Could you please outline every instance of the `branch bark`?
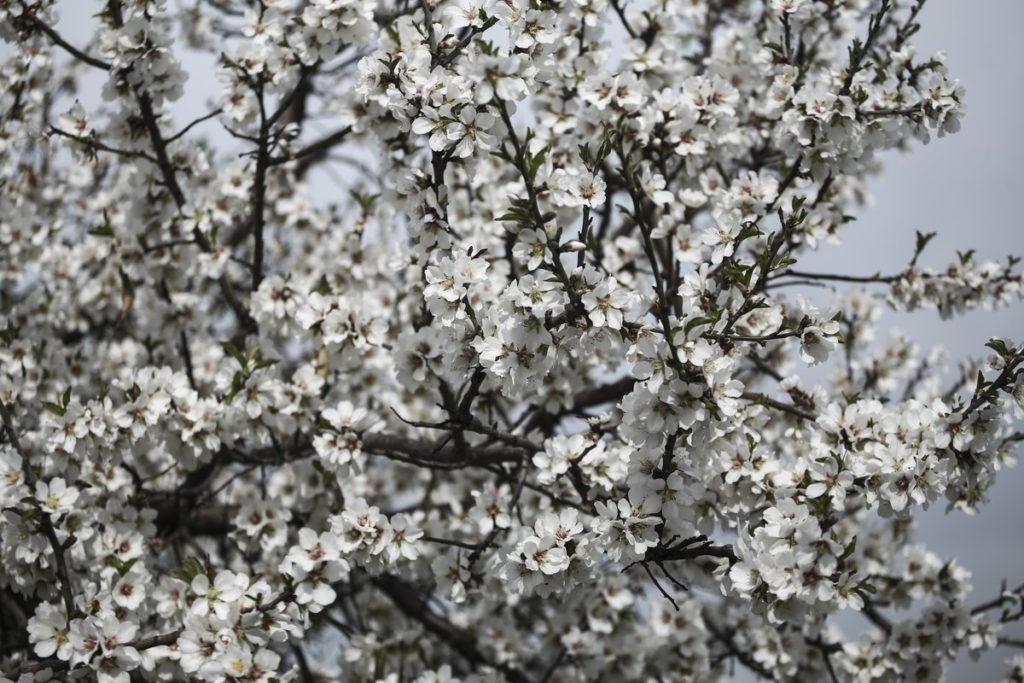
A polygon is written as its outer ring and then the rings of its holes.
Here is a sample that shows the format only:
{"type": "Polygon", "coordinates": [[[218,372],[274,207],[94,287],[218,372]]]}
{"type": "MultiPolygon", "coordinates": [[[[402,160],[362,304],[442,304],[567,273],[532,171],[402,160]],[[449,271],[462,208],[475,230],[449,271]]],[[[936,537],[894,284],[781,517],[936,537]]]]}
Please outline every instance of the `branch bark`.
{"type": "MultiPolygon", "coordinates": [[[[39,508],[39,527],[49,544],[53,552],[56,566],[56,573],[59,580],[61,594],[65,608],[65,619],[70,621],[75,612],[75,608],[70,575],[64,554],[64,547],[57,536],[49,513],[39,508]]],[[[27,483],[30,487],[35,483],[35,477],[31,468],[29,454],[20,442],[14,427],[12,415],[4,402],[0,400],[0,417],[11,443],[22,459],[23,472],[27,483]]]]}
{"type": "Polygon", "coordinates": [[[398,609],[408,617],[419,623],[424,629],[445,643],[469,663],[474,669],[481,666],[489,667],[500,671],[507,680],[513,683],[533,683],[532,679],[521,671],[509,665],[493,663],[482,652],[473,634],[458,628],[442,616],[432,611],[422,593],[412,586],[394,576],[385,575],[374,579],[374,585],[392,601],[398,609]]]}

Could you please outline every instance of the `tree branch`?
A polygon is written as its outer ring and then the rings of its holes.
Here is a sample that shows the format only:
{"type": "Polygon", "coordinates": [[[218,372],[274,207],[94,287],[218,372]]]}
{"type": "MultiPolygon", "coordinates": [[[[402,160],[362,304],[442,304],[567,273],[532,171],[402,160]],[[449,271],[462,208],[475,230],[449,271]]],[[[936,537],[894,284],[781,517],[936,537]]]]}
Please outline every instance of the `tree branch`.
{"type": "Polygon", "coordinates": [[[474,669],[480,666],[486,666],[500,671],[509,682],[516,683],[533,683],[527,675],[510,665],[493,663],[482,653],[473,635],[460,629],[443,617],[433,612],[420,591],[395,576],[385,575],[373,580],[375,586],[383,593],[408,617],[419,623],[424,629],[445,643],[468,662],[474,669]]]}
{"type": "MultiPolygon", "coordinates": [[[[64,547],[57,536],[50,515],[46,511],[39,509],[39,526],[53,551],[56,565],[56,573],[59,580],[61,593],[66,612],[65,620],[70,621],[75,613],[74,599],[71,587],[71,580],[64,554],[64,547]]],[[[22,464],[26,482],[31,487],[35,482],[35,478],[31,468],[29,455],[20,442],[14,427],[12,416],[4,402],[0,399],[0,416],[11,443],[22,459],[22,464]]]]}

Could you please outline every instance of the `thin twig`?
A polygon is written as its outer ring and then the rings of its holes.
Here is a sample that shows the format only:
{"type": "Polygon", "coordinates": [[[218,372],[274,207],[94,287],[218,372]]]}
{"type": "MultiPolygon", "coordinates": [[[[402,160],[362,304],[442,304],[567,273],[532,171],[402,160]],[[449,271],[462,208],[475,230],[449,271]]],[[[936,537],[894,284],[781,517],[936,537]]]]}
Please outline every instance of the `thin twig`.
{"type": "MultiPolygon", "coordinates": [[[[64,547],[57,536],[49,514],[45,510],[39,509],[40,518],[39,527],[48,541],[54,554],[56,566],[56,571],[60,584],[60,589],[66,612],[65,618],[69,623],[75,612],[75,608],[70,576],[64,555],[64,547]]],[[[0,416],[11,443],[22,459],[22,463],[27,485],[32,486],[35,482],[35,478],[31,468],[29,454],[20,442],[15,429],[12,416],[4,402],[0,399],[0,416]]]]}

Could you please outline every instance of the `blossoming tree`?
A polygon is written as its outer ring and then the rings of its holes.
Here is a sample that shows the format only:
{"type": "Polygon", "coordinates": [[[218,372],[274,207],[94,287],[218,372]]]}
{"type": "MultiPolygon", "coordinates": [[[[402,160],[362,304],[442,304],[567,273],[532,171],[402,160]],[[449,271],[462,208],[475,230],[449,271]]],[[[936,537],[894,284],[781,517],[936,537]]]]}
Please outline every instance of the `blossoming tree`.
{"type": "Polygon", "coordinates": [[[886,275],[854,262],[847,273],[807,272],[799,260],[849,229],[880,153],[958,130],[964,93],[938,57],[918,56],[911,45],[924,0],[388,0],[95,0],[91,24],[66,31],[53,0],[0,0],[0,187],[0,680],[188,681],[711,681],[745,668],[759,678],[792,681],[932,681],[953,657],[1022,643],[1007,625],[1023,617],[1022,588],[970,587],[967,570],[913,542],[914,515],[933,504],[960,515],[980,508],[999,468],[1012,461],[1024,411],[1024,346],[998,338],[951,373],[938,354],[901,335],[874,341],[881,310],[933,308],[943,317],[1017,301],[1022,282],[1016,259],[963,251],[950,264],[926,249],[931,234],[906,235],[906,268],[886,275]],[[175,103],[196,102],[181,60],[212,57],[222,89],[206,115],[183,121],[175,103]]]}

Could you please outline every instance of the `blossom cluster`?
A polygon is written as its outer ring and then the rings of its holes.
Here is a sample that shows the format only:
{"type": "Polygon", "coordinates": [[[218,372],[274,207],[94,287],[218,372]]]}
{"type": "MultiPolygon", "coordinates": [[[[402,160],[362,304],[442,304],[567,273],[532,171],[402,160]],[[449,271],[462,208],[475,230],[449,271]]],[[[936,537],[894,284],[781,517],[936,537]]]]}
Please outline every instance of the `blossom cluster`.
{"type": "Polygon", "coordinates": [[[1023,279],[1015,257],[998,263],[967,249],[944,268],[933,265],[929,234],[908,235],[907,267],[892,274],[806,272],[798,261],[846,234],[881,154],[958,131],[966,93],[938,56],[919,56],[913,45],[924,0],[685,0],[532,0],[106,1],[84,30],[67,31],[68,1],[0,1],[0,259],[0,682],[99,680],[478,682],[725,680],[737,666],[774,681],[939,681],[949,660],[1009,645],[1024,614],[1024,587],[973,590],[967,569],[914,540],[914,518],[933,505],[964,515],[983,508],[1000,470],[1013,464],[1024,418],[1024,345],[998,337],[954,369],[941,351],[897,333],[878,339],[885,310],[936,309],[943,318],[1019,302],[1023,279]],[[197,59],[216,76],[209,93],[191,71],[197,59]],[[843,290],[830,300],[814,283],[843,290]]]}

